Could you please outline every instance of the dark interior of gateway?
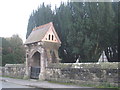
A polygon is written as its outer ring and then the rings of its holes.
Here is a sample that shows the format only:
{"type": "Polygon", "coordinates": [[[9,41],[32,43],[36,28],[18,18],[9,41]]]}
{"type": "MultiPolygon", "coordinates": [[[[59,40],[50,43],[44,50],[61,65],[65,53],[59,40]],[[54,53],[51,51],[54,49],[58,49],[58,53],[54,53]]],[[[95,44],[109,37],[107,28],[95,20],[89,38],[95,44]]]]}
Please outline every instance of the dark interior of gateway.
{"type": "Polygon", "coordinates": [[[32,62],[31,71],[30,78],[34,79],[38,79],[39,78],[40,70],[40,53],[39,52],[35,52],[33,56],[32,57],[32,62]]]}

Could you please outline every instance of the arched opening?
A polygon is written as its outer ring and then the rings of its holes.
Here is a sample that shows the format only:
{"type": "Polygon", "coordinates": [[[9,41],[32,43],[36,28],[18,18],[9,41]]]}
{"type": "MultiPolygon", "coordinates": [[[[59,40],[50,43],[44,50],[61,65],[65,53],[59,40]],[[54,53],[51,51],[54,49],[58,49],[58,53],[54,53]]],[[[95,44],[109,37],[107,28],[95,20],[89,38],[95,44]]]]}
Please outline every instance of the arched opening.
{"type": "Polygon", "coordinates": [[[49,41],[50,39],[50,33],[49,35],[49,41]]]}
{"type": "Polygon", "coordinates": [[[32,66],[35,67],[40,67],[40,53],[39,52],[35,52],[33,56],[32,57],[32,66]]]}
{"type": "Polygon", "coordinates": [[[52,34],[52,41],[54,37],[52,34]]]}
{"type": "Polygon", "coordinates": [[[31,73],[30,77],[34,79],[38,79],[39,78],[40,70],[40,53],[39,52],[35,52],[32,57],[31,60],[32,58],[31,69],[31,73]]]}

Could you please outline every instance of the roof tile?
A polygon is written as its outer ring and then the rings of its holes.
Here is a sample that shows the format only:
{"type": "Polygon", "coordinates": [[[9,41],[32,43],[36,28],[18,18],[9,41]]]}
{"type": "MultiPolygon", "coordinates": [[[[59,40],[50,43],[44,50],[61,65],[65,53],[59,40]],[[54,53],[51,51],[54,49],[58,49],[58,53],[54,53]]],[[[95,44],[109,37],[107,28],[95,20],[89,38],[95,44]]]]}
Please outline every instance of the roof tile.
{"type": "Polygon", "coordinates": [[[42,40],[46,33],[49,29],[51,26],[52,25],[53,25],[51,21],[50,23],[42,25],[38,27],[34,28],[26,40],[27,41],[23,44],[28,44],[37,42],[42,40]]]}

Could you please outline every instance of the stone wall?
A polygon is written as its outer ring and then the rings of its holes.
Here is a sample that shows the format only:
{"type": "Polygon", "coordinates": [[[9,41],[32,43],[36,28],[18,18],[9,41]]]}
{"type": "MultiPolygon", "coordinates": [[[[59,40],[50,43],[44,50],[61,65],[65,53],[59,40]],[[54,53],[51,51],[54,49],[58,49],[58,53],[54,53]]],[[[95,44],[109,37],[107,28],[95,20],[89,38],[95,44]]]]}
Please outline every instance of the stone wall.
{"type": "Polygon", "coordinates": [[[0,67],[1,73],[0,71],[0,75],[5,76],[17,78],[23,78],[25,73],[25,65],[23,64],[6,64],[5,67],[0,67]]]}
{"type": "Polygon", "coordinates": [[[120,78],[118,78],[118,72],[120,72],[120,70],[118,68],[118,63],[92,63],[80,64],[82,63],[78,64],[58,64],[54,63],[56,64],[49,64],[49,65],[46,69],[46,80],[53,81],[62,82],[66,82],[78,84],[80,85],[80,84],[84,85],[82,84],[88,85],[93,84],[97,86],[104,84],[110,85],[113,86],[118,86],[118,82],[120,81],[120,78]]]}
{"type": "MultiPolygon", "coordinates": [[[[118,73],[119,75],[120,71],[118,67],[118,63],[109,63],[105,62],[107,63],[52,63],[47,66],[49,67],[46,67],[45,74],[45,80],[52,81],[63,82],[74,83],[79,85],[83,84],[81,85],[88,85],[92,84],[93,86],[93,84],[97,86],[105,84],[108,85],[114,86],[118,86],[118,84],[120,80],[120,78],[118,78],[118,73]]],[[[25,65],[23,64],[6,64],[5,67],[0,67],[0,75],[12,77],[17,78],[23,78],[25,74],[25,65]]]]}

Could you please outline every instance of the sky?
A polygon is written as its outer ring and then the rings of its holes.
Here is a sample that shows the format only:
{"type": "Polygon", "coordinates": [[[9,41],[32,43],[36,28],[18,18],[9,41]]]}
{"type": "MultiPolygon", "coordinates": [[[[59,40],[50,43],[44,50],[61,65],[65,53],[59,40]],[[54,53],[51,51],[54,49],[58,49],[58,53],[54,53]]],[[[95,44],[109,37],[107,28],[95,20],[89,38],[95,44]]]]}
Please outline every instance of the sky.
{"type": "Polygon", "coordinates": [[[50,4],[51,2],[52,10],[56,4],[58,8],[59,6],[61,1],[64,2],[62,1],[66,1],[68,0],[0,0],[0,37],[10,37],[15,34],[17,34],[21,37],[19,38],[22,38],[23,42],[25,42],[26,38],[27,27],[30,14],[32,13],[32,11],[37,9],[39,5],[43,3],[44,2],[46,4],[50,4]]]}

